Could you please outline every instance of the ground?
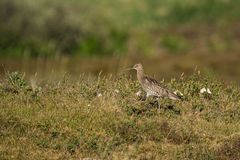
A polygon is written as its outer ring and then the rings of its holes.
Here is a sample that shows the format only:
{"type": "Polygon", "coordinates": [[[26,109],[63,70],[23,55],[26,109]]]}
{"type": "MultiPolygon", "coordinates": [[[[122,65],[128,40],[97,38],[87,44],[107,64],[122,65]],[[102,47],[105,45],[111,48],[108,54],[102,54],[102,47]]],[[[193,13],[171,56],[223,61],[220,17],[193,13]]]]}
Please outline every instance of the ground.
{"type": "Polygon", "coordinates": [[[70,76],[65,76],[60,80],[37,82],[25,80],[21,73],[9,73],[0,82],[0,159],[79,159],[83,158],[96,159],[181,159],[218,159],[235,160],[240,159],[240,89],[235,85],[222,82],[213,77],[203,75],[198,72],[188,77],[181,76],[168,82],[164,82],[165,86],[173,90],[178,90],[183,94],[182,101],[172,101],[167,99],[159,100],[163,107],[159,111],[156,104],[149,99],[143,102],[136,94],[141,88],[139,84],[135,79],[124,75],[112,76],[102,76],[94,77],[83,75],[76,81],[72,81],[70,76]],[[209,88],[211,94],[206,92],[200,93],[201,88],[209,88]]]}

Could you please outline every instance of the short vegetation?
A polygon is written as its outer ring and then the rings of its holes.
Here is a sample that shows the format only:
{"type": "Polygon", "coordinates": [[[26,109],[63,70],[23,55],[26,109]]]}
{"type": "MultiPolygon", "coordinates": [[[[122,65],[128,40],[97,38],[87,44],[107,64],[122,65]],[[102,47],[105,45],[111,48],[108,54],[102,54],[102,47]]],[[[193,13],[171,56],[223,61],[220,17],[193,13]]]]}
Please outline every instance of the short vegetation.
{"type": "Polygon", "coordinates": [[[188,77],[183,76],[164,83],[167,87],[182,92],[182,101],[173,101],[164,98],[158,102],[150,98],[145,101],[136,94],[141,88],[138,82],[125,75],[115,77],[99,75],[97,78],[83,75],[79,77],[78,81],[73,81],[66,75],[59,81],[27,81],[22,73],[14,72],[1,79],[0,87],[0,159],[4,160],[13,159],[77,159],[81,158],[96,159],[158,159],[171,160],[178,159],[235,160],[240,159],[240,89],[234,85],[225,83],[215,78],[197,73],[188,77]],[[203,88],[210,89],[207,93],[203,88]],[[160,111],[157,103],[161,104],[160,111]]]}

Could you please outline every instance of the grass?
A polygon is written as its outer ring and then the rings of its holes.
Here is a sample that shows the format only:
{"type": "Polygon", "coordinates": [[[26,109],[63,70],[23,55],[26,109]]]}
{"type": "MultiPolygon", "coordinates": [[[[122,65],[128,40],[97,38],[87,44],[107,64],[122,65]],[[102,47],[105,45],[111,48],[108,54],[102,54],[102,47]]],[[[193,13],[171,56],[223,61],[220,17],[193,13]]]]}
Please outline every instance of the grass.
{"type": "Polygon", "coordinates": [[[189,77],[181,77],[177,79],[173,79],[165,85],[173,90],[180,90],[183,94],[183,101],[172,101],[165,99],[160,101],[162,107],[159,111],[156,104],[149,99],[143,102],[135,93],[141,89],[139,83],[127,76],[119,76],[115,77],[109,76],[87,77],[83,75],[79,77],[78,81],[71,81],[70,76],[65,76],[59,81],[30,82],[24,79],[24,75],[14,72],[9,74],[0,81],[0,159],[77,159],[81,158],[100,159],[218,159],[225,159],[230,160],[240,159],[240,92],[239,88],[233,85],[228,85],[220,81],[215,78],[197,73],[189,77]],[[202,93],[201,95],[200,90],[205,86],[211,90],[212,94],[202,93]]]}

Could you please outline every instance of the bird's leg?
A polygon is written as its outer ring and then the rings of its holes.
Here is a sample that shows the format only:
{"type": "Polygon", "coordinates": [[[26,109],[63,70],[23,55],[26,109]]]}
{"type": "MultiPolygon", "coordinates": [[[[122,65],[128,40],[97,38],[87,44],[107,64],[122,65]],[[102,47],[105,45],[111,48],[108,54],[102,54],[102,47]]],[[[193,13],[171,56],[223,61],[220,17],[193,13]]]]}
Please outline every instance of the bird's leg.
{"type": "Polygon", "coordinates": [[[147,93],[146,95],[146,99],[148,103],[152,106],[154,106],[156,101],[154,96],[151,95],[147,93]]]}
{"type": "Polygon", "coordinates": [[[141,91],[141,93],[145,93],[141,95],[141,99],[142,101],[146,101],[148,98],[148,94],[144,94],[147,92],[141,91]]]}
{"type": "MultiPolygon", "coordinates": [[[[146,91],[145,100],[147,100],[149,103],[149,97],[151,97],[150,94],[149,95],[146,91]]],[[[150,100],[151,100],[151,99],[150,98],[150,100]]]]}
{"type": "Polygon", "coordinates": [[[154,105],[156,101],[158,108],[159,112],[161,107],[161,106],[159,102],[160,97],[156,96],[153,96],[154,103],[154,105]]]}
{"type": "Polygon", "coordinates": [[[161,107],[161,105],[159,101],[160,97],[156,97],[157,102],[158,106],[158,111],[160,111],[161,107]]]}

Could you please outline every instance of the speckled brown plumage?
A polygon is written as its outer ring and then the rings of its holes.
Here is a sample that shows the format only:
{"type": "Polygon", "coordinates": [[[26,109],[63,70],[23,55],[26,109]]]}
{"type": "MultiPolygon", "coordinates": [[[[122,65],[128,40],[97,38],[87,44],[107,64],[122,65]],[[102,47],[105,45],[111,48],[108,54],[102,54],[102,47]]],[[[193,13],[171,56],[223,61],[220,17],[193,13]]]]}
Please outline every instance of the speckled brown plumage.
{"type": "Polygon", "coordinates": [[[164,87],[156,80],[144,74],[143,66],[141,64],[137,64],[131,69],[135,69],[137,72],[137,76],[138,80],[140,83],[143,89],[147,94],[147,98],[149,96],[153,96],[161,98],[166,97],[167,97],[173,100],[178,100],[181,98],[175,94],[164,87]]]}

